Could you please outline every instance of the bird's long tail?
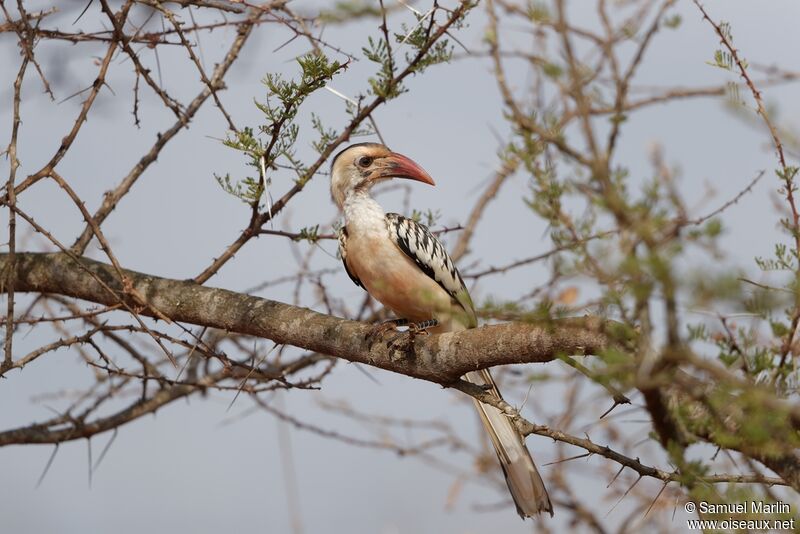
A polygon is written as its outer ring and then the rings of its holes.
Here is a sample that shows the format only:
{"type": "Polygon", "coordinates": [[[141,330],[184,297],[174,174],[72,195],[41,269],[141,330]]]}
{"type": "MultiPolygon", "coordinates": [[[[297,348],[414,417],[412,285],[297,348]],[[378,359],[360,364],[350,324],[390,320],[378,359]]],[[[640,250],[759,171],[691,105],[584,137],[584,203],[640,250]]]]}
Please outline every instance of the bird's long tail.
{"type": "MultiPolygon", "coordinates": [[[[522,437],[510,419],[496,408],[475,400],[475,404],[484,426],[492,441],[518,512],[521,517],[531,517],[545,511],[553,515],[552,505],[542,479],[524,442],[522,437]]],[[[489,370],[481,370],[467,373],[464,377],[469,382],[482,386],[491,386],[490,393],[502,398],[489,370]]]]}

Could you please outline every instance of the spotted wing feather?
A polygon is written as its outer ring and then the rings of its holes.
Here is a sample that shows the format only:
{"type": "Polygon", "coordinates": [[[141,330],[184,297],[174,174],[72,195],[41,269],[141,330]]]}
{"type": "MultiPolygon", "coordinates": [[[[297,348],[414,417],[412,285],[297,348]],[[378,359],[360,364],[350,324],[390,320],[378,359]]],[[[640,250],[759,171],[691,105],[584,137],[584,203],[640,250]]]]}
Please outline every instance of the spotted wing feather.
{"type": "Polygon", "coordinates": [[[358,277],[354,275],[348,266],[346,258],[347,258],[347,231],[346,226],[342,226],[338,232],[339,254],[340,255],[346,272],[350,279],[359,287],[364,288],[364,286],[358,277]]]}
{"type": "Polygon", "coordinates": [[[424,273],[438,283],[465,311],[468,315],[470,320],[470,326],[476,326],[477,322],[471,298],[462,278],[441,242],[433,235],[427,227],[413,220],[395,213],[389,213],[386,217],[390,237],[400,250],[413,260],[424,273]]]}

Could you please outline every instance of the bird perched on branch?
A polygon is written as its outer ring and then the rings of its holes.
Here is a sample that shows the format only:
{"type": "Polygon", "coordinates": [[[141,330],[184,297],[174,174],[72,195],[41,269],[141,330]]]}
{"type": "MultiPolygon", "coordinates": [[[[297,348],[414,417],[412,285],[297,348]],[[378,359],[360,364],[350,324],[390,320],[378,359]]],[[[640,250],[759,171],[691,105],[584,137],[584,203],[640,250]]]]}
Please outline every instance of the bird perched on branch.
{"type": "MultiPolygon", "coordinates": [[[[403,178],[435,185],[430,175],[409,158],[391,151],[384,145],[372,143],[362,143],[349,146],[334,157],[331,169],[331,192],[336,205],[343,211],[345,223],[339,233],[339,250],[347,273],[355,284],[365,289],[399,318],[392,326],[408,324],[410,333],[425,331],[435,333],[464,330],[478,325],[472,300],[460,275],[443,246],[427,227],[395,213],[386,213],[370,195],[371,188],[378,183],[394,178],[403,178]]],[[[482,422],[492,441],[518,512],[524,518],[546,511],[553,515],[551,502],[542,480],[520,434],[510,419],[497,408],[474,400],[482,422]]],[[[502,398],[488,369],[467,373],[463,378],[502,398]]]]}

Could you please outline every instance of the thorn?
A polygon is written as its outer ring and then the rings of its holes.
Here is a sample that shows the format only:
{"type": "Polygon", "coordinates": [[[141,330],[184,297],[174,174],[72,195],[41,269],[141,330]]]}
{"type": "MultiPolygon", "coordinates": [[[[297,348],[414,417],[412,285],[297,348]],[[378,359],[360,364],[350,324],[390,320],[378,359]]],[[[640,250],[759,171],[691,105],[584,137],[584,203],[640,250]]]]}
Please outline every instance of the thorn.
{"type": "Polygon", "coordinates": [[[92,483],[92,476],[93,472],[92,465],[92,454],[91,441],[91,437],[87,437],[87,457],[88,479],[88,487],[91,491],[92,483]]]}
{"type": "Polygon", "coordinates": [[[106,454],[115,440],[118,434],[118,428],[114,428],[113,432],[111,437],[104,447],[94,465],[92,469],[94,471],[96,471],[98,467],[103,460],[106,454]]]}
{"type": "Polygon", "coordinates": [[[617,506],[630,492],[642,479],[644,475],[639,475],[639,477],[624,493],[616,503],[612,507],[607,513],[605,517],[607,517],[617,506]]]}
{"type": "Polygon", "coordinates": [[[606,487],[608,489],[615,481],[623,471],[625,467],[626,466],[622,465],[621,466],[619,470],[608,484],[606,487]]]}
{"type": "Polygon", "coordinates": [[[603,419],[605,417],[610,413],[618,406],[622,404],[629,404],[630,402],[626,397],[624,401],[619,401],[618,399],[614,399],[614,401],[611,407],[604,412],[599,418],[599,419],[603,419]]]}
{"type": "Polygon", "coordinates": [[[646,518],[649,513],[656,503],[663,492],[666,488],[670,481],[666,481],[646,511],[642,519],[646,518]]]}
{"type": "Polygon", "coordinates": [[[274,343],[273,345],[255,365],[251,369],[242,381],[234,397],[231,402],[226,409],[226,413],[229,412],[235,402],[238,398],[242,391],[247,381],[253,373],[279,345],[278,343],[274,343]]]}
{"type": "Polygon", "coordinates": [[[37,482],[35,487],[39,488],[50,468],[59,449],[60,443],[56,443],[54,448],[37,482]]]}

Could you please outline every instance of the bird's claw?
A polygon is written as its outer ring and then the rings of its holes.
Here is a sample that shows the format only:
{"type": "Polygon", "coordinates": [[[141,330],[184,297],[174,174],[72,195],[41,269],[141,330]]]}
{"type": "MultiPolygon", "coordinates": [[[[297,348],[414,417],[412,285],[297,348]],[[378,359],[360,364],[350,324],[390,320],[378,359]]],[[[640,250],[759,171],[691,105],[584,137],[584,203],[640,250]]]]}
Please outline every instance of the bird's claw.
{"type": "Polygon", "coordinates": [[[428,335],[427,329],[438,326],[439,322],[435,319],[414,323],[410,323],[407,330],[402,332],[398,332],[387,340],[386,344],[387,348],[392,348],[396,346],[399,340],[404,338],[405,340],[403,344],[406,348],[412,344],[416,335],[428,335]]]}
{"type": "Polygon", "coordinates": [[[394,348],[407,349],[412,344],[416,335],[428,335],[427,329],[435,327],[439,324],[438,320],[434,319],[423,321],[416,323],[409,323],[407,319],[390,319],[379,323],[373,326],[365,336],[365,340],[369,340],[371,346],[378,341],[383,339],[389,331],[394,331],[394,335],[386,339],[386,348],[394,348]],[[398,332],[397,327],[408,326],[408,330],[398,332]]]}
{"type": "Polygon", "coordinates": [[[390,331],[396,331],[397,327],[406,326],[409,322],[405,319],[391,319],[382,321],[376,324],[369,330],[365,336],[365,340],[371,341],[370,346],[381,339],[390,331]]]}

